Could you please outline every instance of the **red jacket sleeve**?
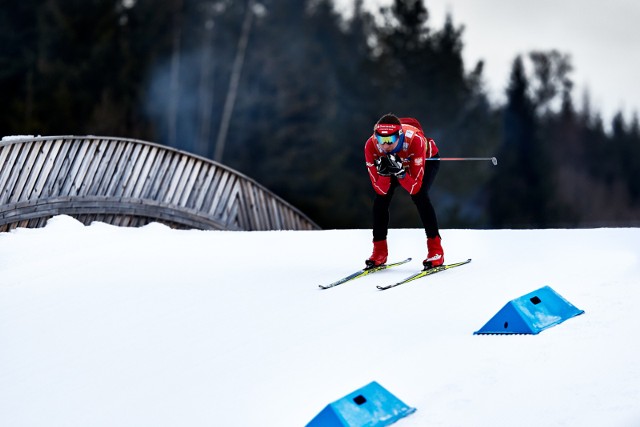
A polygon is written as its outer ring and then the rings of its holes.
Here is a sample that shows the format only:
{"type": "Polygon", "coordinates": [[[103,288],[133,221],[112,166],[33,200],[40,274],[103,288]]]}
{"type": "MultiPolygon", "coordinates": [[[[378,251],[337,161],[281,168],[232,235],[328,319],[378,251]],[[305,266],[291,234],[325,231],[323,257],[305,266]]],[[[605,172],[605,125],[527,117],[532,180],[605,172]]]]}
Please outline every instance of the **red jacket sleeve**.
{"type": "Polygon", "coordinates": [[[407,173],[404,178],[398,180],[400,185],[412,195],[417,194],[422,185],[427,157],[432,157],[436,155],[438,151],[434,141],[419,134],[415,134],[409,146],[407,155],[409,162],[407,169],[407,173]]]}
{"type": "Polygon", "coordinates": [[[364,152],[366,165],[372,185],[377,194],[386,195],[389,190],[391,182],[391,178],[388,176],[380,176],[378,173],[374,163],[376,159],[380,157],[377,149],[372,137],[367,140],[365,145],[364,152]]]}

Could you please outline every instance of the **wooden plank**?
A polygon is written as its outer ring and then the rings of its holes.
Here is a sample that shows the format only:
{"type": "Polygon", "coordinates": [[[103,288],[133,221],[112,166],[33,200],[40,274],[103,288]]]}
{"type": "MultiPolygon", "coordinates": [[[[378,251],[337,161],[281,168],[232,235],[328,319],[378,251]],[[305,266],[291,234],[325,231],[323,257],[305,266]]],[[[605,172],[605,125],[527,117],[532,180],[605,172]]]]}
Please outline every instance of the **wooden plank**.
{"type": "Polygon", "coordinates": [[[92,140],[88,142],[86,140],[81,143],[87,146],[87,149],[79,160],[79,165],[72,185],[68,194],[77,195],[84,195],[87,188],[88,175],[96,157],[96,153],[98,149],[98,145],[92,140]]]}
{"type": "Polygon", "coordinates": [[[91,195],[94,187],[94,181],[100,181],[99,172],[103,167],[104,162],[104,157],[108,150],[109,140],[97,139],[90,142],[95,148],[95,149],[91,158],[87,164],[86,171],[80,187],[80,194],[85,195],[91,195]]]}
{"type": "Polygon", "coordinates": [[[0,145],[0,188],[3,188],[3,184],[2,182],[10,172],[13,165],[13,163],[7,160],[17,144],[12,144],[10,145],[0,145]]]}
{"type": "Polygon", "coordinates": [[[168,156],[165,157],[161,170],[162,171],[160,180],[158,181],[156,186],[154,187],[155,191],[152,197],[155,200],[164,200],[169,189],[170,183],[172,179],[175,172],[176,167],[180,160],[181,155],[171,152],[167,152],[168,156]]]}
{"type": "Polygon", "coordinates": [[[262,219],[265,229],[279,229],[272,215],[272,212],[268,209],[269,202],[272,198],[267,194],[259,188],[256,188],[257,193],[259,202],[256,207],[262,219]]]}
{"type": "Polygon", "coordinates": [[[222,196],[222,200],[225,200],[220,206],[220,211],[218,218],[225,223],[231,223],[236,220],[236,218],[230,219],[232,204],[236,203],[236,198],[239,193],[240,195],[241,186],[239,181],[236,176],[232,176],[222,196]]]}
{"type": "Polygon", "coordinates": [[[186,186],[190,178],[191,172],[193,169],[194,165],[197,160],[193,158],[189,158],[188,156],[184,156],[184,166],[181,171],[179,179],[176,182],[176,186],[171,199],[170,203],[177,206],[180,205],[180,201],[186,186]]]}
{"type": "Polygon", "coordinates": [[[264,193],[261,189],[254,186],[254,191],[256,203],[251,207],[256,216],[259,220],[261,230],[265,230],[272,229],[270,219],[268,215],[268,211],[264,207],[266,202],[264,193]]]}
{"type": "Polygon", "coordinates": [[[210,184],[211,180],[212,170],[211,172],[212,167],[208,164],[204,162],[201,162],[197,175],[197,177],[193,185],[192,189],[189,193],[189,197],[182,204],[187,208],[193,209],[200,205],[202,200],[204,200],[204,193],[210,184]]]}
{"type": "Polygon", "coordinates": [[[119,178],[113,190],[108,193],[111,194],[122,197],[124,196],[126,189],[128,183],[134,168],[137,159],[143,147],[138,144],[129,143],[132,149],[126,157],[121,160],[125,160],[118,165],[121,167],[119,178]]]}
{"type": "Polygon", "coordinates": [[[31,192],[27,197],[29,199],[42,197],[45,190],[48,178],[55,165],[58,154],[62,145],[62,141],[58,140],[47,141],[46,148],[46,153],[45,160],[41,167],[37,180],[33,185],[31,192]]]}
{"type": "Polygon", "coordinates": [[[124,166],[126,163],[126,159],[129,155],[132,148],[131,144],[126,141],[118,141],[117,145],[108,161],[109,163],[107,167],[104,171],[104,176],[100,179],[100,183],[95,195],[113,195],[123,172],[124,166]]]}
{"type": "Polygon", "coordinates": [[[235,184],[235,180],[233,175],[227,171],[223,171],[223,179],[221,179],[218,187],[216,190],[216,209],[213,214],[214,218],[224,222],[224,213],[228,200],[229,193],[231,192],[235,184]]]}
{"type": "MultiPolygon", "coordinates": [[[[287,220],[287,215],[286,211],[279,209],[276,201],[271,202],[274,204],[273,208],[276,213],[281,229],[291,229],[291,225],[290,224],[287,220]]],[[[288,212],[291,212],[291,210],[287,209],[288,212]]]]}
{"type": "Polygon", "coordinates": [[[31,164],[31,170],[23,188],[17,198],[17,200],[28,200],[33,192],[34,191],[34,187],[42,170],[44,163],[45,163],[51,146],[46,142],[39,141],[38,145],[34,147],[35,151],[30,162],[31,164]]]}
{"type": "Polygon", "coordinates": [[[19,176],[15,184],[12,194],[6,202],[10,203],[16,202],[22,200],[23,192],[32,175],[33,170],[40,152],[40,148],[42,145],[42,141],[38,141],[32,144],[28,147],[29,153],[26,157],[19,173],[19,176]]]}
{"type": "Polygon", "coordinates": [[[199,160],[194,164],[194,166],[190,178],[184,191],[183,192],[183,196],[180,202],[181,206],[187,207],[188,203],[196,199],[202,187],[203,179],[206,176],[207,164],[199,160]]]}
{"type": "Polygon", "coordinates": [[[226,206],[224,217],[225,217],[225,223],[228,226],[242,226],[239,220],[241,216],[240,212],[244,210],[242,206],[242,200],[239,196],[240,192],[235,192],[237,193],[231,195],[228,202],[226,206]]]}
{"type": "Polygon", "coordinates": [[[252,192],[253,187],[250,183],[246,182],[241,183],[245,189],[245,211],[244,215],[245,221],[244,227],[250,230],[260,230],[260,226],[255,216],[253,211],[253,207],[256,203],[253,191],[252,192]]]}
{"type": "Polygon", "coordinates": [[[163,181],[172,161],[172,153],[164,150],[159,152],[155,159],[153,164],[149,172],[152,178],[142,191],[145,198],[157,200],[163,181]]]}
{"type": "Polygon", "coordinates": [[[116,177],[116,171],[119,163],[126,150],[126,146],[130,145],[126,142],[119,141],[115,143],[111,143],[116,145],[110,153],[110,156],[105,158],[108,163],[107,167],[105,168],[102,176],[99,181],[98,187],[93,192],[93,194],[100,195],[107,195],[112,182],[116,177]]]}
{"type": "Polygon", "coordinates": [[[5,203],[9,196],[11,189],[11,185],[9,184],[14,176],[15,175],[13,171],[17,164],[16,160],[22,150],[23,144],[11,144],[13,145],[3,147],[3,153],[7,153],[3,166],[2,175],[0,175],[0,204],[5,203]]]}
{"type": "Polygon", "coordinates": [[[131,193],[135,197],[140,198],[144,198],[143,194],[145,187],[148,187],[149,183],[152,179],[150,172],[155,162],[156,157],[159,150],[157,147],[149,146],[149,148],[144,164],[140,173],[140,177],[136,182],[135,186],[132,186],[131,193]]]}
{"type": "Polygon", "coordinates": [[[177,194],[178,198],[174,199],[176,205],[185,207],[190,195],[194,189],[194,186],[197,179],[200,168],[202,164],[201,160],[193,158],[189,162],[189,171],[188,175],[186,175],[182,185],[179,189],[177,194]]]}
{"type": "Polygon", "coordinates": [[[250,182],[242,180],[240,184],[243,188],[242,210],[238,212],[237,218],[238,226],[246,230],[251,230],[253,229],[251,213],[250,210],[250,206],[252,202],[249,195],[248,195],[252,186],[250,182]]]}
{"type": "Polygon", "coordinates": [[[253,185],[250,192],[252,196],[252,202],[251,209],[252,215],[255,219],[256,229],[262,230],[266,230],[271,229],[269,220],[268,216],[264,210],[263,205],[265,202],[264,198],[264,194],[261,189],[253,185]]]}
{"type": "Polygon", "coordinates": [[[15,159],[14,164],[6,184],[6,191],[2,195],[2,199],[0,200],[0,204],[4,204],[9,202],[13,197],[15,190],[16,183],[21,179],[22,175],[22,170],[24,166],[25,162],[29,155],[30,151],[30,144],[18,144],[19,150],[15,159]]]}
{"type": "Polygon", "coordinates": [[[115,167],[113,176],[108,186],[105,190],[105,194],[110,195],[121,196],[122,194],[123,184],[127,177],[128,173],[128,167],[132,156],[136,150],[136,146],[130,142],[125,142],[124,149],[121,155],[118,159],[115,167]]]}
{"type": "Polygon", "coordinates": [[[271,213],[273,220],[274,226],[278,229],[288,229],[287,223],[281,214],[278,204],[274,198],[270,198],[269,203],[268,201],[267,208],[271,213]]]}
{"type": "Polygon", "coordinates": [[[270,230],[271,229],[281,229],[283,228],[278,226],[276,215],[275,217],[270,207],[270,202],[273,199],[263,192],[261,192],[261,198],[263,201],[260,207],[261,212],[270,230]]]}
{"type": "Polygon", "coordinates": [[[141,198],[145,199],[148,198],[152,199],[151,194],[154,187],[160,179],[160,172],[167,151],[161,149],[157,147],[154,147],[153,156],[152,162],[149,163],[149,168],[147,172],[146,172],[148,176],[143,185],[137,192],[141,198]]]}
{"type": "Polygon", "coordinates": [[[59,194],[60,189],[60,185],[65,176],[74,155],[69,153],[77,151],[78,146],[70,143],[68,140],[60,139],[55,142],[61,144],[51,169],[44,183],[40,196],[45,198],[54,196],[59,194]]]}
{"type": "Polygon", "coordinates": [[[273,197],[269,197],[269,199],[266,204],[265,209],[269,211],[270,214],[272,227],[276,229],[287,229],[289,228],[283,218],[278,207],[278,203],[273,197]]]}
{"type": "Polygon", "coordinates": [[[111,162],[113,156],[118,146],[117,142],[109,140],[104,140],[100,142],[100,147],[98,151],[100,154],[100,160],[94,171],[91,182],[86,190],[86,194],[90,196],[99,195],[99,190],[105,178],[105,173],[111,162]]]}
{"type": "Polygon", "coordinates": [[[62,180],[59,189],[59,194],[66,195],[74,194],[75,177],[82,165],[85,153],[86,153],[89,147],[80,140],[74,139],[71,143],[79,148],[74,154],[73,158],[70,158],[70,163],[68,171],[62,180]]]}
{"type": "Polygon", "coordinates": [[[208,215],[212,216],[215,210],[216,198],[216,193],[221,180],[226,176],[223,169],[213,166],[212,169],[213,173],[209,187],[201,204],[199,204],[200,210],[204,212],[208,215]]]}
{"type": "Polygon", "coordinates": [[[186,165],[187,161],[187,156],[181,155],[176,166],[173,170],[173,174],[169,183],[168,188],[162,199],[165,203],[171,203],[177,188],[182,177],[182,172],[186,165]]]}
{"type": "Polygon", "coordinates": [[[137,154],[129,165],[130,169],[126,180],[123,186],[122,197],[131,197],[136,186],[139,180],[142,179],[142,170],[144,169],[144,165],[150,150],[150,146],[142,146],[137,154]]]}
{"type": "Polygon", "coordinates": [[[65,183],[69,180],[70,172],[77,157],[77,153],[82,149],[82,145],[77,143],[72,139],[70,139],[65,141],[66,148],[63,159],[52,187],[51,188],[51,195],[55,196],[63,194],[63,188],[65,187],[65,183]]]}
{"type": "Polygon", "coordinates": [[[220,218],[225,206],[226,202],[226,196],[230,190],[229,191],[229,187],[233,185],[233,178],[229,172],[225,170],[221,171],[221,176],[214,193],[214,197],[212,201],[212,208],[211,215],[215,218],[220,218]]]}

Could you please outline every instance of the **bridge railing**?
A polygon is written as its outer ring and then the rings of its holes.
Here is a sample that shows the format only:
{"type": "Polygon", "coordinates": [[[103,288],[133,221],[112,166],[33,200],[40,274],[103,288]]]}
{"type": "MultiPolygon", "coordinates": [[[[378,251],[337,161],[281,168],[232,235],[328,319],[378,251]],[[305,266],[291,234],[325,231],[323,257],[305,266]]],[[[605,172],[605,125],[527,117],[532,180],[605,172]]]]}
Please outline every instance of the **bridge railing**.
{"type": "Polygon", "coordinates": [[[250,178],[217,162],[157,144],[138,140],[91,136],[55,136],[51,137],[25,137],[5,139],[0,144],[0,232],[19,227],[41,227],[51,216],[62,214],[70,215],[87,224],[93,221],[101,221],[120,226],[139,226],[151,222],[161,222],[175,228],[242,230],[311,230],[320,228],[300,211],[250,178]]]}

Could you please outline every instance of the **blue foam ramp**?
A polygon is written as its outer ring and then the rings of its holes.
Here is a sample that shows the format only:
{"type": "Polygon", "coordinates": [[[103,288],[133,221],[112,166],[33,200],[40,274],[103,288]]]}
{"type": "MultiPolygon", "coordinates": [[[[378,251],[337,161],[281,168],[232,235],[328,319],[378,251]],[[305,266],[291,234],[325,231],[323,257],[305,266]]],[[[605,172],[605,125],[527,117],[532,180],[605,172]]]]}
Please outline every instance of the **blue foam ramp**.
{"type": "Polygon", "coordinates": [[[380,427],[387,426],[417,410],[408,406],[375,381],[367,385],[326,406],[321,412],[308,423],[306,427],[380,427]]]}
{"type": "Polygon", "coordinates": [[[568,319],[584,313],[584,311],[577,308],[549,287],[546,286],[509,302],[479,330],[473,334],[537,334],[546,329],[561,323],[568,319]]]}

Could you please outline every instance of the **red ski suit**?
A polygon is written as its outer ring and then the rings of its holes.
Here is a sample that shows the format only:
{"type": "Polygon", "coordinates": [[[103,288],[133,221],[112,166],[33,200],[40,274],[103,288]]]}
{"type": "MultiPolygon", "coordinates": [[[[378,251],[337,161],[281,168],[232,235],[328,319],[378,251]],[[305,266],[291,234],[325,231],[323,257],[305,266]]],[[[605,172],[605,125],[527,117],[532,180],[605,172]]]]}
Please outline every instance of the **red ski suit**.
{"type": "MultiPolygon", "coordinates": [[[[400,158],[407,173],[403,178],[398,179],[399,184],[413,196],[421,189],[425,171],[426,158],[431,158],[437,155],[438,149],[433,139],[425,136],[417,120],[408,118],[401,118],[404,140],[401,148],[393,154],[400,158]]],[[[374,162],[379,158],[388,154],[381,150],[373,134],[366,142],[364,150],[367,169],[373,187],[377,194],[386,195],[391,185],[391,176],[379,176],[374,162]]]]}

